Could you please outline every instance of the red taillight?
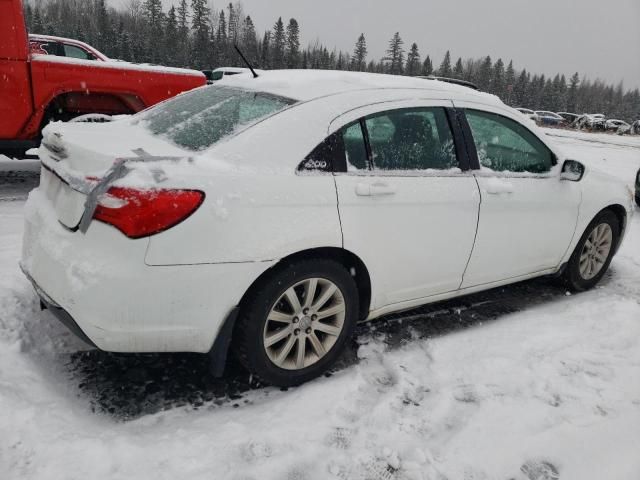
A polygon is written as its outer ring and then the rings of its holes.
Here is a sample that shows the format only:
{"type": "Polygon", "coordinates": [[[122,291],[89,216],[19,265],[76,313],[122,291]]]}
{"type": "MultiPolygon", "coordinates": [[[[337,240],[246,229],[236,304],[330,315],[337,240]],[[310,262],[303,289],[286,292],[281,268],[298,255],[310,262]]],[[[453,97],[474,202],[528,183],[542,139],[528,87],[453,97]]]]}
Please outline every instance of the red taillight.
{"type": "Polygon", "coordinates": [[[108,224],[117,228],[128,237],[133,238],[147,237],[164,231],[178,224],[195,212],[202,203],[205,196],[203,192],[195,190],[170,190],[166,189],[150,190],[143,190],[131,188],[111,187],[106,194],[99,201],[94,214],[94,219],[108,224]]]}

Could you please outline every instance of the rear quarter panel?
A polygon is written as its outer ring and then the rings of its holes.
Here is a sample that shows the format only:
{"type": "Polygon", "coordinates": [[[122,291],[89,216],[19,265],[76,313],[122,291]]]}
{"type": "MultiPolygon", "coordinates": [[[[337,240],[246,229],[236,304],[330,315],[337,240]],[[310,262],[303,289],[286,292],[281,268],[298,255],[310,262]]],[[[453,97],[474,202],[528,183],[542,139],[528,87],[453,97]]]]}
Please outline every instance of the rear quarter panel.
{"type": "Polygon", "coordinates": [[[342,240],[333,175],[296,175],[292,172],[288,175],[236,175],[214,176],[185,183],[205,191],[206,198],[202,206],[189,218],[177,226],[151,238],[145,261],[150,265],[256,262],[276,260],[305,249],[320,247],[342,247],[342,240]]]}

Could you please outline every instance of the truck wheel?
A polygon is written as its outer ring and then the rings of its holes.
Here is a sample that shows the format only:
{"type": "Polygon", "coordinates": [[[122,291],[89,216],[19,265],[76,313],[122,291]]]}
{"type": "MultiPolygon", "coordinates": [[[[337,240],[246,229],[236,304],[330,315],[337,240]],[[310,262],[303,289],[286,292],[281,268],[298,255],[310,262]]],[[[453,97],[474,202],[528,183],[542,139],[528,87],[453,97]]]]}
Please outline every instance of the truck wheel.
{"type": "Polygon", "coordinates": [[[358,290],[352,277],[342,265],[334,261],[325,259],[311,259],[288,264],[265,279],[242,308],[234,332],[235,351],[241,363],[251,372],[267,383],[283,387],[298,385],[321,375],[331,367],[342,352],[346,342],[352,335],[358,319],[358,290]]]}

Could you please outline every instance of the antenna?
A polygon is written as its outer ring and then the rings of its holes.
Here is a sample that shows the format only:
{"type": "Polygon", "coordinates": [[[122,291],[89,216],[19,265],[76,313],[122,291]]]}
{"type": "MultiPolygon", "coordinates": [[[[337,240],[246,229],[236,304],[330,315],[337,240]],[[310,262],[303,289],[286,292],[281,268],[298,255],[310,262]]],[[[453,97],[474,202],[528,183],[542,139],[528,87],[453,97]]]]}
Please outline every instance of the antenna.
{"type": "Polygon", "coordinates": [[[258,78],[258,75],[250,63],[245,57],[237,45],[238,44],[234,44],[234,48],[251,71],[252,75],[253,73],[253,78],[258,78]]]}

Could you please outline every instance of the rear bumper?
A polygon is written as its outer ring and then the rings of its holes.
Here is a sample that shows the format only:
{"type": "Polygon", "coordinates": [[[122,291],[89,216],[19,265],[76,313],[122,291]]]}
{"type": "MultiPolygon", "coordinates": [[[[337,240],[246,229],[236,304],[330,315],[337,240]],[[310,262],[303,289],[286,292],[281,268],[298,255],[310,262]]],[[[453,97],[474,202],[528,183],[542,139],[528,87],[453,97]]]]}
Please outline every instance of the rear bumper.
{"type": "Polygon", "coordinates": [[[30,196],[25,208],[25,230],[23,243],[22,268],[56,316],[78,331],[100,350],[116,352],[209,352],[229,313],[237,306],[245,291],[261,273],[271,266],[271,262],[227,264],[175,265],[157,267],[146,265],[144,261],[149,239],[131,240],[110,226],[94,221],[85,234],[70,231],[61,226],[43,195],[36,189],[30,196]]]}
{"type": "Polygon", "coordinates": [[[96,348],[96,346],[78,325],[70,314],[61,307],[42,290],[21,265],[21,269],[27,278],[32,284],[40,299],[41,305],[43,308],[49,310],[57,320],[58,320],[80,339],[90,346],[96,348]]]}

